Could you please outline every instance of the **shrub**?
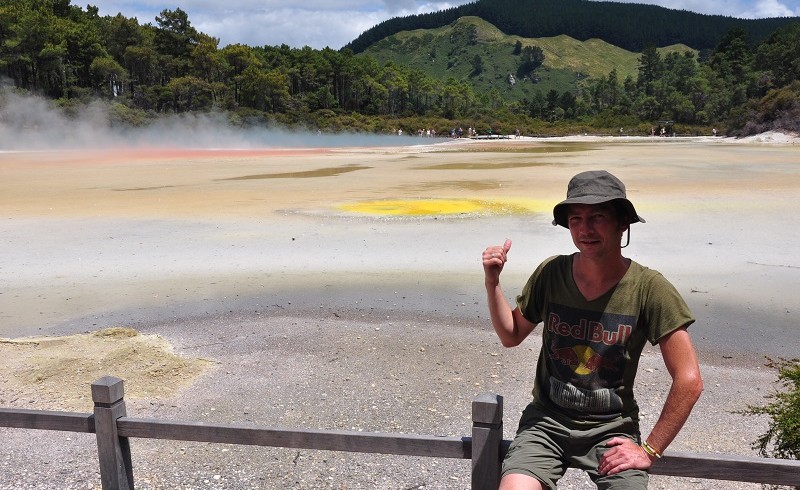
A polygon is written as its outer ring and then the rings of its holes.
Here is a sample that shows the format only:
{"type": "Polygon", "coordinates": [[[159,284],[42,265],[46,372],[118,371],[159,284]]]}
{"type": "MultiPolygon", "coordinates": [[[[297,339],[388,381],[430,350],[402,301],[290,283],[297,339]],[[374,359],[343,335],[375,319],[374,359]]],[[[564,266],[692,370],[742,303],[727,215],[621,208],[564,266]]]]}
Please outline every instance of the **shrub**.
{"type": "Polygon", "coordinates": [[[778,391],[767,396],[770,402],[763,406],[750,406],[741,413],[748,415],[768,415],[770,419],[767,432],[761,436],[752,445],[763,457],[772,457],[784,459],[800,459],[800,359],[787,360],[782,359],[778,361],[770,360],[767,366],[778,369],[778,380],[785,387],[787,391],[778,391]]]}

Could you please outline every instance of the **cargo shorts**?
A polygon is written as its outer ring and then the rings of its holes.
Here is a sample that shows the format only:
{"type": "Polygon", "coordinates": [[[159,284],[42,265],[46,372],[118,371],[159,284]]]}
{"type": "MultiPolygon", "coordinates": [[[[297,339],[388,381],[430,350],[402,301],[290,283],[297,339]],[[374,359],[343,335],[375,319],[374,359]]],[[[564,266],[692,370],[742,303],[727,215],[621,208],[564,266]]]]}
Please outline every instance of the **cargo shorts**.
{"type": "Polygon", "coordinates": [[[647,471],[641,470],[626,470],[612,476],[601,476],[597,470],[601,456],[607,449],[606,442],[613,437],[625,437],[640,445],[641,439],[638,422],[629,417],[621,417],[601,426],[582,429],[577,426],[569,426],[545,412],[535,402],[528,405],[522,415],[517,433],[502,464],[502,475],[513,474],[523,474],[537,479],[552,490],[556,490],[557,481],[563,476],[567,468],[576,468],[586,472],[599,489],[631,489],[646,490],[649,478],[647,471]]]}

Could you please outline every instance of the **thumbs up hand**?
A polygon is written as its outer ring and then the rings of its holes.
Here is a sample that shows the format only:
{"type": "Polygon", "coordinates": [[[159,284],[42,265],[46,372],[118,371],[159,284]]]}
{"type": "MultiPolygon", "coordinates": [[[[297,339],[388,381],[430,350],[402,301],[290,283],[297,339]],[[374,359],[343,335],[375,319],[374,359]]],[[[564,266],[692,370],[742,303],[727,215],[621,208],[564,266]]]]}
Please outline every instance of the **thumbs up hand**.
{"type": "Polygon", "coordinates": [[[502,246],[491,246],[486,248],[482,255],[482,261],[487,283],[491,282],[495,283],[499,282],[499,276],[502,271],[504,266],[507,261],[507,256],[513,242],[507,238],[502,246]]]}

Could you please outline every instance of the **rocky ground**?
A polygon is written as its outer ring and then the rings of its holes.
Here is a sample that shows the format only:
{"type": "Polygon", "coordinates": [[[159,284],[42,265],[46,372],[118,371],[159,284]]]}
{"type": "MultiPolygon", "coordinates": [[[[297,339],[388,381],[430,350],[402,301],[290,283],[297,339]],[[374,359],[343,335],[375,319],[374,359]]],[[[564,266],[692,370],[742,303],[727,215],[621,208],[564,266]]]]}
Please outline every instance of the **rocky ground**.
{"type": "MultiPolygon", "coordinates": [[[[539,342],[535,337],[516,349],[502,349],[488,325],[439,316],[413,317],[389,309],[322,310],[299,316],[285,316],[279,309],[245,316],[229,315],[140,326],[136,337],[129,330],[113,335],[85,335],[62,341],[77,345],[105,344],[104,351],[119,352],[96,362],[95,370],[77,366],[66,357],[53,371],[57,379],[35,381],[49,393],[45,400],[17,387],[31,356],[11,356],[2,344],[4,380],[0,388],[0,406],[90,411],[88,384],[102,372],[126,379],[128,415],[132,416],[226,424],[251,424],[268,427],[347,430],[459,436],[470,435],[471,401],[482,392],[503,394],[505,438],[512,438],[518,415],[528,401],[539,342]],[[135,350],[137,363],[127,362],[135,350]]],[[[136,488],[303,489],[461,489],[469,487],[470,461],[155,440],[131,440],[136,488]]],[[[750,443],[765,430],[765,420],[734,413],[750,404],[762,403],[776,376],[773,371],[704,362],[705,392],[685,429],[669,449],[753,456],[750,443]]],[[[89,434],[0,429],[4,443],[0,449],[0,489],[100,489],[94,438],[89,434]]],[[[645,350],[637,385],[645,432],[650,429],[666,394],[668,378],[656,347],[645,350]]],[[[652,477],[651,489],[760,488],[756,485],[703,480],[652,477]]],[[[558,488],[594,488],[583,475],[570,471],[558,488]]]]}

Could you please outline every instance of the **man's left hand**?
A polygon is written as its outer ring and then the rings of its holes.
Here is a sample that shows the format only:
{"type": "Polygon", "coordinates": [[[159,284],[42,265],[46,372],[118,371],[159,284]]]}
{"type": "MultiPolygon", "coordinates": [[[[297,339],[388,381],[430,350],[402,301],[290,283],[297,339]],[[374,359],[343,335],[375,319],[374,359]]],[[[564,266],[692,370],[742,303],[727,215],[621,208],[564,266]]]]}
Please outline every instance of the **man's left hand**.
{"type": "Polygon", "coordinates": [[[646,470],[650,468],[653,462],[650,456],[645,452],[643,448],[631,440],[623,437],[615,437],[606,442],[606,446],[610,448],[603,455],[600,460],[598,471],[600,475],[612,475],[630,469],[637,469],[646,470]]]}

